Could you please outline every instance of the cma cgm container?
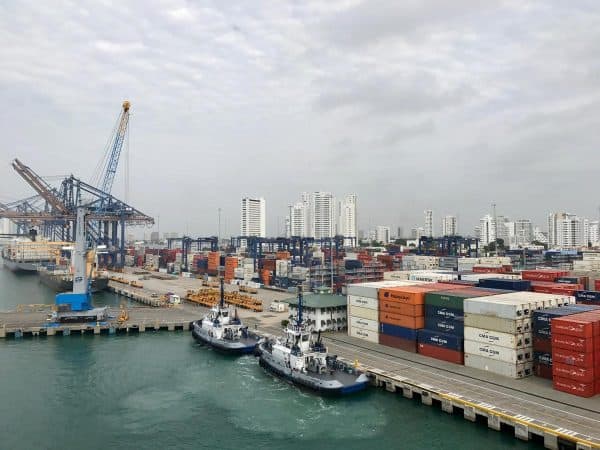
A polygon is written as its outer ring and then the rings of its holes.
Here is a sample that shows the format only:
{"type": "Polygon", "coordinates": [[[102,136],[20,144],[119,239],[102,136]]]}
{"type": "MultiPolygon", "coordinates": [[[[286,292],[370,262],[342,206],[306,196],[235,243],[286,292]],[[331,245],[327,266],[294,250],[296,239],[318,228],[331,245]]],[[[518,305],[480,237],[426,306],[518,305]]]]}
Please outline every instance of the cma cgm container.
{"type": "Polygon", "coordinates": [[[438,332],[453,334],[457,336],[464,336],[464,319],[461,317],[454,319],[446,319],[433,316],[425,315],[425,329],[426,329],[438,332]]]}
{"type": "Polygon", "coordinates": [[[490,344],[504,347],[517,349],[531,347],[532,345],[532,337],[531,333],[512,334],[500,332],[494,330],[490,330],[468,327],[464,331],[464,335],[465,339],[486,344],[490,344]]]}
{"type": "Polygon", "coordinates": [[[507,377],[517,379],[528,377],[533,374],[533,364],[530,362],[514,363],[491,359],[486,357],[470,354],[465,354],[465,366],[487,371],[507,377]]]}
{"type": "Polygon", "coordinates": [[[367,330],[363,328],[357,328],[349,327],[349,335],[353,337],[362,339],[371,342],[375,343],[379,343],[379,333],[376,331],[367,330]]]}
{"type": "Polygon", "coordinates": [[[451,334],[437,332],[426,329],[422,329],[418,331],[418,340],[419,344],[423,343],[424,344],[442,347],[447,349],[463,352],[463,341],[462,337],[451,334]]]}
{"type": "Polygon", "coordinates": [[[533,358],[532,349],[517,349],[498,346],[497,345],[485,344],[473,341],[465,340],[464,343],[464,352],[470,354],[496,360],[507,362],[513,364],[531,361],[533,358]]]}

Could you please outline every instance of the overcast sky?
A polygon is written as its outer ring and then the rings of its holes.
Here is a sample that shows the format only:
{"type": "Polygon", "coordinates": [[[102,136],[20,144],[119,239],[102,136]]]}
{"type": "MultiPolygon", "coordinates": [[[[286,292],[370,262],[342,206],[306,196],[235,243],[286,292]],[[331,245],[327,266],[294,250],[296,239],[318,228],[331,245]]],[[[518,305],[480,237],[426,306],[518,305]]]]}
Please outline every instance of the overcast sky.
{"type": "MultiPolygon", "coordinates": [[[[267,200],[268,235],[282,229],[287,206],[303,191],[331,191],[340,197],[349,191],[358,194],[360,229],[381,225],[424,226],[423,210],[433,208],[437,231],[443,214],[459,214],[459,231],[468,234],[495,201],[499,213],[513,218],[529,218],[542,226],[549,211],[564,210],[593,218],[598,216],[600,105],[600,4],[596,1],[418,1],[294,1],[284,2],[143,0],[139,1],[6,1],[0,3],[0,202],[31,195],[31,191],[9,165],[16,156],[43,176],[71,174],[90,180],[125,98],[132,102],[130,129],[130,202],[160,220],[160,230],[206,235],[217,233],[217,208],[223,208],[223,234],[239,234],[239,205],[242,194],[262,196],[267,200]]],[[[124,196],[123,157],[113,193],[124,196]]]]}

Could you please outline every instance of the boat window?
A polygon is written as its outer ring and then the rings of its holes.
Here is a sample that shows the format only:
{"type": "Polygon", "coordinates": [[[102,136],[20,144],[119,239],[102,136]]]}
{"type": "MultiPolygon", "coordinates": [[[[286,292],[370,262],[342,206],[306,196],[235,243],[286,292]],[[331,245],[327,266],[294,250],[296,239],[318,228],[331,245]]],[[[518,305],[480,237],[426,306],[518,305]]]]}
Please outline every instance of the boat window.
{"type": "Polygon", "coordinates": [[[302,341],[304,342],[309,340],[309,336],[307,335],[303,335],[302,337],[302,341]]]}

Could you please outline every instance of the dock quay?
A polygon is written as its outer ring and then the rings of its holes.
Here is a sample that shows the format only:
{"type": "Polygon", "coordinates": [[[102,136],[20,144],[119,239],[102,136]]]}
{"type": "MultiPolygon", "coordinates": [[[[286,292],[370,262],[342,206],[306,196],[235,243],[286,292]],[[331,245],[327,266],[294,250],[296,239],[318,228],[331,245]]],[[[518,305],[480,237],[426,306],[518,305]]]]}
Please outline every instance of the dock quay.
{"type": "Polygon", "coordinates": [[[109,308],[109,320],[104,322],[72,323],[53,323],[46,320],[51,309],[44,311],[38,308],[34,311],[20,311],[0,313],[0,338],[14,338],[44,336],[65,336],[75,334],[98,334],[141,333],[151,331],[188,331],[192,321],[202,318],[203,314],[201,310],[193,311],[182,310],[175,307],[158,309],[143,307],[127,308],[129,318],[124,321],[117,320],[121,311],[117,308],[109,308]]]}
{"type": "Polygon", "coordinates": [[[151,293],[141,288],[131,287],[127,285],[115,282],[111,280],[108,284],[108,290],[148,306],[157,307],[165,307],[166,301],[160,297],[156,296],[153,297],[151,293]]]}

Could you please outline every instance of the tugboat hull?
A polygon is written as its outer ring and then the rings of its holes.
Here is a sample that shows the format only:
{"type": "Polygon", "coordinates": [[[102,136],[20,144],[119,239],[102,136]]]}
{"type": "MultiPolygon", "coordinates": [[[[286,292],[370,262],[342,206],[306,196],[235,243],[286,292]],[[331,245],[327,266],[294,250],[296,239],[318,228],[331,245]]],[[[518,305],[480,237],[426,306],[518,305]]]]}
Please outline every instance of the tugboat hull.
{"type": "Polygon", "coordinates": [[[203,344],[208,345],[217,350],[224,353],[235,355],[252,354],[255,350],[259,340],[250,337],[234,341],[230,341],[213,337],[208,334],[208,331],[202,328],[198,322],[193,322],[192,335],[195,340],[203,344]]]}
{"type": "Polygon", "coordinates": [[[364,390],[368,387],[369,381],[365,374],[351,374],[337,370],[332,370],[326,374],[313,374],[298,372],[282,366],[275,361],[268,352],[259,347],[260,351],[259,361],[259,365],[268,371],[289,382],[315,391],[322,395],[329,396],[341,396],[355,393],[364,390]]]}

